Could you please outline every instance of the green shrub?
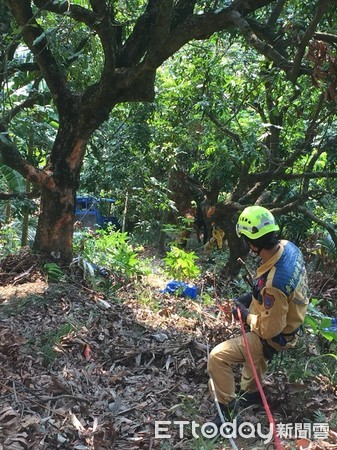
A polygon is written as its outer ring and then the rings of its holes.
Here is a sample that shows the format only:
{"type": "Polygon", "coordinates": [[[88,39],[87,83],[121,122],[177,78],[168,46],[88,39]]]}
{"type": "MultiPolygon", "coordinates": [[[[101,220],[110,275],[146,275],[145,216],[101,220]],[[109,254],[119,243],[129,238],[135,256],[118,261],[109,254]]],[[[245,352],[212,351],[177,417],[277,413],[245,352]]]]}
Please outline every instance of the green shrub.
{"type": "MultiPolygon", "coordinates": [[[[105,267],[114,274],[129,278],[136,275],[140,275],[144,273],[145,269],[136,252],[129,242],[130,238],[126,232],[114,231],[111,227],[106,230],[98,230],[94,232],[85,232],[77,235],[74,241],[74,250],[86,261],[98,267],[105,267]]],[[[93,275],[92,271],[88,270],[89,275],[93,275]]]]}
{"type": "Polygon", "coordinates": [[[20,248],[20,240],[18,236],[18,233],[13,223],[9,223],[3,225],[0,229],[0,259],[9,255],[10,254],[14,254],[18,252],[20,248]]]}
{"type": "Polygon", "coordinates": [[[305,318],[305,324],[309,325],[314,334],[323,336],[329,342],[334,340],[337,341],[337,333],[331,330],[328,330],[332,323],[330,318],[327,317],[322,313],[318,310],[317,306],[319,305],[319,301],[313,298],[309,306],[307,314],[305,318]]]}
{"type": "Polygon", "coordinates": [[[165,272],[171,277],[179,281],[183,281],[195,279],[200,273],[200,269],[198,267],[195,262],[199,258],[193,251],[189,252],[184,251],[184,250],[174,246],[171,246],[171,251],[167,253],[164,259],[165,265],[165,272]]]}

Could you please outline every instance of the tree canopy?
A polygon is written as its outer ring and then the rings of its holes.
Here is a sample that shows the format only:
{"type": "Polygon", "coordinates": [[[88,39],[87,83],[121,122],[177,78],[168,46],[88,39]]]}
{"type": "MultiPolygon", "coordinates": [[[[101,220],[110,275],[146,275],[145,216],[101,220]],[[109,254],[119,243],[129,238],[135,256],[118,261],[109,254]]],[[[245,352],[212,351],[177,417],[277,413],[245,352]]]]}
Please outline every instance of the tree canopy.
{"type": "MultiPolygon", "coordinates": [[[[280,212],[303,204],[303,199],[313,199],[315,189],[309,180],[335,176],[333,150],[336,140],[333,122],[336,98],[337,76],[335,50],[336,1],[322,0],[308,4],[296,1],[273,0],[217,2],[207,5],[203,1],[181,0],[159,0],[120,2],[99,0],[77,1],[5,0],[1,7],[2,24],[1,60],[2,112],[0,121],[1,133],[0,147],[2,162],[34,184],[41,194],[41,209],[34,246],[44,254],[58,253],[63,262],[71,261],[74,200],[87,145],[94,134],[109,117],[115,118],[116,105],[126,102],[154,101],[156,82],[162,75],[157,69],[174,54],[181,58],[182,64],[168,70],[184,71],[186,81],[196,69],[205,76],[192,90],[187,82],[183,97],[176,99],[173,127],[175,136],[194,130],[193,150],[189,142],[184,151],[194,157],[194,165],[188,169],[209,186],[223,178],[220,161],[226,161],[226,181],[218,188],[232,193],[226,207],[230,217],[246,204],[256,202],[272,183],[277,183],[280,188],[269,202],[274,207],[279,204],[280,212]],[[181,49],[189,43],[214,40],[216,50],[203,60],[190,45],[183,56],[179,56],[181,49]],[[186,129],[179,115],[189,101],[196,113],[186,129]],[[237,45],[245,51],[243,60],[229,60],[229,55],[237,45]],[[301,191],[289,189],[290,180],[302,180],[301,191]],[[291,133],[297,139],[289,141],[289,129],[285,126],[292,125],[291,133]],[[217,138],[216,144],[209,139],[212,134],[217,138]],[[302,110],[306,100],[311,108],[302,110]]],[[[170,89],[169,75],[162,82],[170,89]]],[[[230,218],[227,231],[233,226],[230,218]]]]}

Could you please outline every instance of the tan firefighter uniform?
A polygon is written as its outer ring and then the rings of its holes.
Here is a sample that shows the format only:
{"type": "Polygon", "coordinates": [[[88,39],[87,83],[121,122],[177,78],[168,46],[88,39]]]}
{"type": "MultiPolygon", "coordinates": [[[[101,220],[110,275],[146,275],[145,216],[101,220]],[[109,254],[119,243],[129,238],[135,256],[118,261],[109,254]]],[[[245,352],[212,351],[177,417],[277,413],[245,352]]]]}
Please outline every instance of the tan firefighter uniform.
{"type": "MultiPolygon", "coordinates": [[[[263,342],[268,344],[277,351],[292,348],[296,345],[298,338],[297,333],[304,320],[309,301],[309,294],[306,271],[301,251],[291,242],[282,240],[276,254],[257,269],[247,322],[251,331],[247,333],[249,348],[259,377],[262,381],[267,371],[267,359],[264,355],[264,349],[263,342]]],[[[235,386],[233,368],[237,363],[243,363],[241,382],[241,389],[245,392],[256,392],[258,388],[254,379],[242,336],[218,344],[211,352],[208,364],[208,370],[213,380],[216,393],[220,403],[226,404],[235,398],[235,386]]]]}

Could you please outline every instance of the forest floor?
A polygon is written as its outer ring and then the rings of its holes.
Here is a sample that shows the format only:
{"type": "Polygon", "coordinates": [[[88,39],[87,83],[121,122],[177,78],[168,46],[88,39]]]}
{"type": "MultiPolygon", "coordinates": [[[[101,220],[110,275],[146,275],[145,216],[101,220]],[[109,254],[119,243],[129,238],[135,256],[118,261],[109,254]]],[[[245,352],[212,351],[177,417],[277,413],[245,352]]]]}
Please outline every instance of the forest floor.
{"type": "MultiPolygon", "coordinates": [[[[214,417],[215,407],[208,390],[207,351],[216,344],[240,333],[240,327],[232,318],[221,313],[213,301],[203,302],[160,293],[166,282],[154,274],[106,295],[97,292],[80,280],[48,283],[34,256],[27,252],[16,257],[10,256],[0,265],[0,450],[70,450],[146,449],[150,450],[187,449],[203,450],[232,448],[229,441],[225,439],[215,441],[202,436],[200,428],[192,430],[192,421],[201,426],[214,417]],[[181,420],[188,422],[182,430],[181,420]]],[[[281,435],[282,449],[337,449],[337,396],[336,373],[330,373],[337,366],[333,357],[321,357],[322,345],[307,331],[298,350],[275,358],[263,387],[276,423],[287,425],[287,434],[281,435]]],[[[265,435],[268,431],[266,414],[262,408],[249,407],[242,416],[255,427],[259,424],[265,435]]],[[[254,437],[234,439],[238,449],[274,449],[272,442],[264,443],[259,432],[254,437]]],[[[331,300],[337,296],[337,281],[327,283],[322,274],[316,274],[313,288],[331,300]]],[[[206,290],[208,281],[206,272],[203,281],[206,290]]],[[[236,375],[239,382],[239,370],[236,375]]]]}

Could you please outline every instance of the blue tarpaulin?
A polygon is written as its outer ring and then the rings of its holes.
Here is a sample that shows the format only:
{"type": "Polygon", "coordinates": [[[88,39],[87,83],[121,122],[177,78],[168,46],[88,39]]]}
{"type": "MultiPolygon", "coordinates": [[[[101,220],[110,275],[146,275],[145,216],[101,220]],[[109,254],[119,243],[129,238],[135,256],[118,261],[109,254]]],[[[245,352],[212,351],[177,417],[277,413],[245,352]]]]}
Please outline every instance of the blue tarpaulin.
{"type": "Polygon", "coordinates": [[[175,280],[171,280],[173,281],[168,282],[166,286],[163,290],[159,291],[162,293],[172,293],[170,294],[176,293],[180,296],[183,296],[188,297],[194,299],[197,297],[198,291],[197,286],[189,283],[180,282],[175,280]]]}

